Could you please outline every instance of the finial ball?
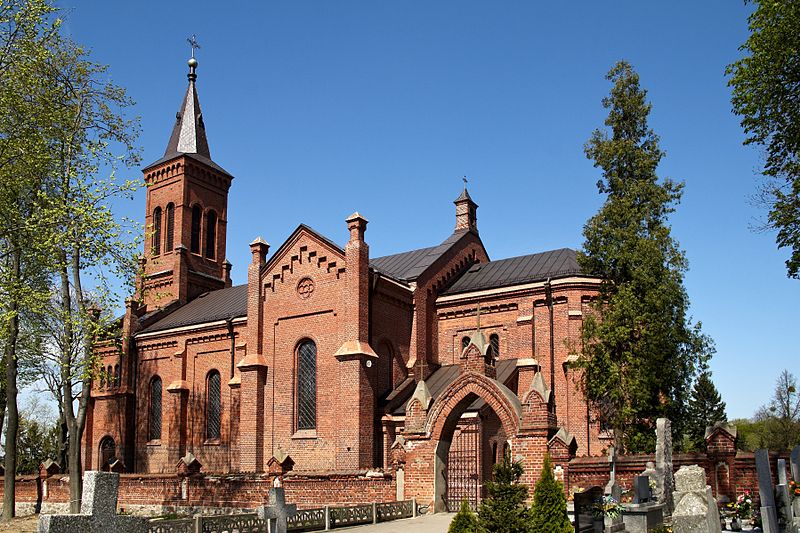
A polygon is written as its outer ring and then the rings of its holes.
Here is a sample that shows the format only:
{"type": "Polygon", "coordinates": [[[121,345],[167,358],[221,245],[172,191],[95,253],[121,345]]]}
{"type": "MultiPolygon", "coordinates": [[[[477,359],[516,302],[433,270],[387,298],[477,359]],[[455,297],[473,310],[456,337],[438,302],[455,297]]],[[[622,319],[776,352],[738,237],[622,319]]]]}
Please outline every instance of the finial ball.
{"type": "Polygon", "coordinates": [[[198,61],[193,57],[188,60],[188,66],[192,68],[196,68],[198,64],[198,61]]]}

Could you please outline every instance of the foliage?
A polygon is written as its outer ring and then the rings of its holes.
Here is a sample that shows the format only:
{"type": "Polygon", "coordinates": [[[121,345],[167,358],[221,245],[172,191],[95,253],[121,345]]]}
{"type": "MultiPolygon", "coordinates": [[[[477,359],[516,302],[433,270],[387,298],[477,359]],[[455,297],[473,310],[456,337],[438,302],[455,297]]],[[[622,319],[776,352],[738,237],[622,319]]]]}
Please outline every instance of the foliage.
{"type": "Polygon", "coordinates": [[[622,507],[618,501],[611,495],[604,495],[601,499],[595,502],[592,507],[592,512],[595,518],[603,518],[608,517],[613,519],[619,516],[622,511],[622,507]]]}
{"type": "Polygon", "coordinates": [[[796,480],[790,478],[789,483],[788,490],[792,500],[793,501],[800,496],[800,486],[796,480]]]}
{"type": "Polygon", "coordinates": [[[745,490],[742,494],[738,495],[736,501],[728,504],[728,507],[735,516],[741,519],[750,519],[753,514],[753,504],[751,495],[749,490],[745,490]]]}
{"type": "Polygon", "coordinates": [[[797,382],[795,376],[787,370],[783,370],[776,382],[773,396],[768,404],[759,408],[754,417],[755,421],[762,423],[762,447],[768,448],[775,451],[788,451],[795,445],[800,444],[800,395],[797,390],[797,382]]]}
{"type": "Polygon", "coordinates": [[[479,525],[482,531],[497,533],[524,533],[530,531],[531,521],[530,512],[524,504],[528,496],[528,487],[519,482],[523,469],[520,462],[511,460],[507,453],[502,461],[493,467],[493,480],[486,483],[487,497],[481,502],[478,515],[479,525]]]}
{"type": "Polygon", "coordinates": [[[534,488],[534,502],[530,512],[534,531],[544,531],[556,533],[572,533],[574,529],[567,515],[566,502],[563,485],[554,478],[550,456],[546,455],[544,461],[541,474],[534,488]]]}
{"type": "Polygon", "coordinates": [[[677,434],[683,434],[681,423],[685,420],[691,381],[696,369],[708,359],[713,351],[712,341],[701,333],[700,324],[691,325],[687,317],[689,300],[683,285],[683,275],[687,268],[686,258],[670,234],[668,218],[681,198],[683,185],[666,178],[660,180],[655,171],[664,154],[658,146],[659,139],[646,122],[652,106],[646,101],[647,92],[640,87],[638,75],[627,62],[618,62],[606,76],[613,84],[610,95],[603,99],[603,106],[610,111],[604,123],[611,132],[596,130],[585,146],[585,153],[603,173],[597,184],[599,192],[607,196],[604,206],[584,226],[584,249],[578,258],[584,271],[603,280],[593,313],[585,315],[583,325],[582,384],[586,395],[603,423],[614,429],[618,447],[627,452],[653,451],[655,444],[654,432],[656,418],[665,416],[671,419],[677,434]]]}
{"type": "Polygon", "coordinates": [[[17,474],[38,474],[40,465],[47,459],[56,460],[58,453],[58,447],[59,429],[56,421],[51,414],[45,407],[34,400],[20,411],[20,423],[17,470],[17,474]]]}
{"type": "Polygon", "coordinates": [[[475,514],[470,507],[466,497],[462,502],[458,513],[454,517],[448,529],[448,533],[476,533],[478,530],[478,520],[475,514]]]}
{"type": "Polygon", "coordinates": [[[727,67],[733,111],[742,117],[741,124],[747,136],[744,144],[753,144],[765,148],[765,159],[762,172],[766,178],[760,197],[769,209],[765,228],[777,230],[776,242],[780,248],[789,248],[791,254],[786,263],[788,276],[795,278],[800,277],[800,3],[793,1],[774,1],[752,0],[757,7],[748,19],[751,35],[740,48],[746,55],[727,67]]]}
{"type": "Polygon", "coordinates": [[[706,428],[720,422],[726,422],[725,405],[711,378],[709,370],[705,370],[698,375],[689,400],[688,415],[688,421],[686,425],[688,440],[689,442],[687,448],[694,451],[705,451],[705,432],[706,428]]]}

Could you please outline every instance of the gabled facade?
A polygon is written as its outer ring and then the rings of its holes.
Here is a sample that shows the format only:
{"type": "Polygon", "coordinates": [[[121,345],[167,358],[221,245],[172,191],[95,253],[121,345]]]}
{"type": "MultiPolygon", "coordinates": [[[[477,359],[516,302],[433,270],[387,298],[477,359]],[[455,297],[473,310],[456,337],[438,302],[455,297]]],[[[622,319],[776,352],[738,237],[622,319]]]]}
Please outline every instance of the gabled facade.
{"type": "Polygon", "coordinates": [[[430,461],[431,475],[409,468],[408,489],[441,500],[457,490],[424,485],[448,467],[480,481],[509,447],[524,450],[558,445],[561,454],[600,454],[604,439],[578,388],[579,375],[572,364],[580,352],[581,319],[600,282],[581,273],[573,250],[563,249],[491,262],[478,233],[477,206],[465,189],[455,201],[455,230],[437,246],[371,259],[366,218],[356,212],[343,221],[344,247],[302,224],[272,253],[263,237],[252,241],[247,284],[232,287],[226,249],[227,194],[233,178],[212,160],[196,88],[195,64],[190,68],[189,85],[163,158],[145,167],[147,239],[138,294],[128,301],[122,327],[122,353],[109,349],[100,352],[104,370],[114,378],[94,381],[85,438],[84,463],[88,469],[106,469],[114,460],[128,471],[147,473],[173,472],[190,452],[205,472],[267,472],[273,464],[290,460],[295,471],[336,472],[405,468],[406,455],[417,453],[417,465],[430,461]],[[458,447],[458,460],[447,455],[458,447]]]}

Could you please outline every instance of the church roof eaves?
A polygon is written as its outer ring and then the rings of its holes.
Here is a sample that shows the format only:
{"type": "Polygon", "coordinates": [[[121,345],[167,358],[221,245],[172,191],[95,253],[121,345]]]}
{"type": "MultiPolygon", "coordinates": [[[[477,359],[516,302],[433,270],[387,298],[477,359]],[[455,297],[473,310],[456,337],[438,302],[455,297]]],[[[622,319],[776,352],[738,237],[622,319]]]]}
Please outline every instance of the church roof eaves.
{"type": "Polygon", "coordinates": [[[145,172],[165,162],[181,157],[187,157],[211,167],[216,170],[232,178],[233,176],[219,165],[209,158],[195,153],[189,153],[173,152],[165,155],[156,161],[144,167],[141,171],[145,172]]]}
{"type": "Polygon", "coordinates": [[[172,329],[180,327],[191,326],[214,322],[231,318],[247,317],[247,285],[243,284],[232,287],[217,290],[202,294],[155,323],[144,329],[138,333],[148,333],[172,329]]]}
{"type": "Polygon", "coordinates": [[[439,245],[371,259],[370,266],[376,271],[402,281],[414,281],[420,276],[462,238],[470,233],[468,230],[457,230],[439,245]]]}
{"type": "Polygon", "coordinates": [[[497,288],[545,280],[549,278],[559,278],[577,275],[586,275],[581,269],[577,262],[577,254],[575,250],[563,248],[555,250],[483,263],[474,265],[446,290],[441,294],[449,295],[480,290],[497,288]]]}

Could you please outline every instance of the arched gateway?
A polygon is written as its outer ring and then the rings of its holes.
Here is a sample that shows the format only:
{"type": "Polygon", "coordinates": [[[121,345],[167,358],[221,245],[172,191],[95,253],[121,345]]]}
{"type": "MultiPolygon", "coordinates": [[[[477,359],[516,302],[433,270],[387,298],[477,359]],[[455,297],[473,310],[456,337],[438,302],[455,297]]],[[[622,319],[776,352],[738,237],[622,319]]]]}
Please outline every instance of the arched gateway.
{"type": "MultiPolygon", "coordinates": [[[[435,512],[450,510],[464,497],[473,502],[478,500],[461,493],[455,499],[447,493],[459,490],[469,479],[461,478],[454,482],[461,472],[453,463],[459,456],[450,452],[453,444],[469,425],[467,413],[480,417],[488,432],[495,433],[481,447],[484,453],[472,459],[475,467],[470,471],[470,476],[488,478],[499,453],[509,448],[513,457],[522,459],[525,470],[523,481],[531,485],[539,473],[543,456],[548,450],[548,442],[555,432],[555,415],[552,395],[545,385],[540,373],[527,383],[519,396],[497,379],[496,362],[488,349],[489,345],[478,327],[460,357],[458,376],[433,399],[425,381],[421,380],[407,406],[403,433],[393,445],[393,457],[404,466],[404,491],[406,497],[416,497],[421,502],[429,502],[435,512]]],[[[453,449],[461,451],[460,444],[453,449]]]]}

